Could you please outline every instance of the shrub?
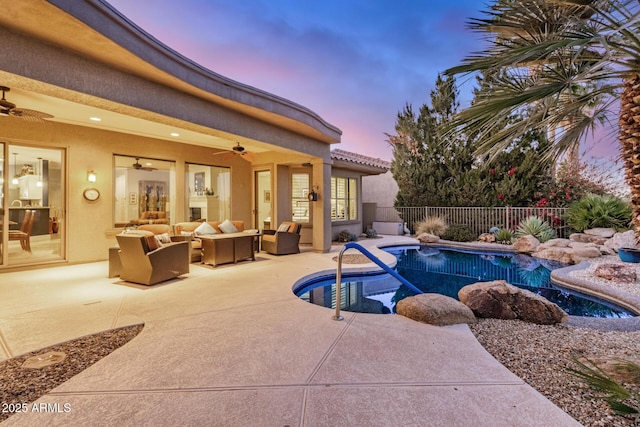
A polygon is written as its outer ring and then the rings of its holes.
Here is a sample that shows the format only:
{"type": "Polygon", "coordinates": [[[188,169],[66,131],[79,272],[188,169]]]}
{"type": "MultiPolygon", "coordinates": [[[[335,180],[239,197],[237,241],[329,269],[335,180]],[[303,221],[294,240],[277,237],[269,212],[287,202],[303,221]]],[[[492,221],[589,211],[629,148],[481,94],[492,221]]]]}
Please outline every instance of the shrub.
{"type": "Polygon", "coordinates": [[[476,241],[477,237],[476,233],[470,228],[466,226],[458,225],[451,225],[440,237],[446,240],[462,242],[467,242],[476,241]]]}
{"type": "Polygon", "coordinates": [[[349,231],[350,230],[343,230],[339,232],[338,237],[338,241],[343,243],[357,240],[357,236],[349,231]]]}
{"type": "Polygon", "coordinates": [[[508,229],[504,228],[500,229],[498,229],[494,234],[497,243],[504,244],[512,244],[513,242],[514,236],[512,231],[508,229]]]}
{"type": "Polygon", "coordinates": [[[622,230],[630,228],[632,216],[632,209],[630,205],[618,197],[608,195],[602,196],[593,194],[589,194],[570,205],[566,215],[566,220],[569,226],[580,233],[586,229],[598,227],[622,230]]]}
{"type": "Polygon", "coordinates": [[[447,232],[448,226],[444,218],[437,216],[428,216],[421,221],[414,224],[415,228],[416,234],[419,235],[423,233],[427,233],[435,235],[441,237],[447,232]]]}
{"type": "Polygon", "coordinates": [[[369,228],[371,229],[367,229],[365,233],[367,238],[376,238],[377,236],[377,232],[375,229],[369,228]]]}
{"type": "Polygon", "coordinates": [[[521,221],[515,233],[515,237],[522,237],[527,235],[531,235],[538,239],[542,243],[556,237],[556,234],[552,227],[545,221],[536,216],[530,216],[521,221]]]}

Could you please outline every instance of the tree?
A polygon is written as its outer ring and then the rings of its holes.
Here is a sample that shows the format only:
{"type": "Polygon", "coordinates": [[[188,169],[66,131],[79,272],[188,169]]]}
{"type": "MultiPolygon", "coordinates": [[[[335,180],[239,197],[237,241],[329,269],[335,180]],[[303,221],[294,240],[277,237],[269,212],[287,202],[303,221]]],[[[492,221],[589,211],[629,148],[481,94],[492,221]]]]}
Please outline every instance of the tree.
{"type": "Polygon", "coordinates": [[[470,28],[487,36],[489,44],[486,49],[463,60],[463,64],[445,71],[449,75],[488,70],[501,77],[496,79],[491,92],[452,119],[450,128],[488,135],[478,147],[479,151],[494,157],[518,137],[534,129],[541,131],[558,130],[546,154],[555,159],[570,150],[589,132],[606,123],[618,108],[618,126],[626,179],[631,191],[636,236],[640,236],[640,115],[635,112],[640,106],[640,5],[637,0],[500,0],[484,13],[484,19],[471,19],[470,28]],[[500,130],[495,125],[502,118],[511,117],[525,110],[529,112],[500,130]]]}
{"type": "MultiPolygon", "coordinates": [[[[549,182],[549,164],[544,162],[540,154],[546,146],[546,139],[539,132],[531,131],[516,140],[489,164],[475,154],[478,139],[476,134],[446,133],[447,129],[459,107],[455,82],[452,77],[444,78],[438,76],[435,87],[431,92],[431,107],[424,104],[417,115],[409,104],[398,115],[396,126],[396,135],[387,135],[394,154],[391,170],[399,188],[395,206],[491,206],[502,205],[521,206],[535,203],[535,193],[549,182]]],[[[490,76],[477,79],[480,86],[489,84],[490,76]]]]}

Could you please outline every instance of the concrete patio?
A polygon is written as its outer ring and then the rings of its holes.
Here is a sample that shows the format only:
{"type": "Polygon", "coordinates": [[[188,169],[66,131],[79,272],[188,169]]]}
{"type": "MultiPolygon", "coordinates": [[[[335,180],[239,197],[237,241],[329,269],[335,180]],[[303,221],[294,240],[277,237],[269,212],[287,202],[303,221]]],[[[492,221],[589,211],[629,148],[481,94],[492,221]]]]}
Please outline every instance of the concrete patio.
{"type": "MultiPolygon", "coordinates": [[[[302,277],[335,270],[338,245],[329,254],[307,253],[278,257],[260,253],[256,260],[210,268],[193,263],[187,277],[148,288],[107,278],[107,262],[2,274],[0,312],[0,356],[2,360],[92,333],[144,322],[144,330],[132,341],[41,398],[38,402],[69,404],[69,413],[20,413],[9,418],[2,425],[83,425],[340,426],[570,426],[579,424],[496,361],[480,346],[466,325],[434,327],[393,315],[343,313],[344,321],[332,321],[332,310],[304,302],[293,295],[291,286],[302,277]]],[[[369,248],[382,244],[416,243],[412,238],[387,237],[360,242],[369,248]]],[[[386,263],[395,261],[391,255],[374,250],[386,263]]],[[[345,265],[345,270],[374,268],[370,265],[345,265]]]]}

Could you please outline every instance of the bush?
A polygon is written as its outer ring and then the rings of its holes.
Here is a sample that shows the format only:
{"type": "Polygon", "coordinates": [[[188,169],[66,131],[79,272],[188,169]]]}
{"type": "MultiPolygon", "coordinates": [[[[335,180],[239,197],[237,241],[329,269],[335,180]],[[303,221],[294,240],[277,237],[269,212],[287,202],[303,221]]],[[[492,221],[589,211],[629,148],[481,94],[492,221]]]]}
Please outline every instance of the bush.
{"type": "Polygon", "coordinates": [[[442,237],[445,233],[447,231],[448,227],[444,218],[437,216],[430,216],[425,218],[421,221],[414,224],[416,233],[417,236],[423,233],[427,233],[442,237]]]}
{"type": "Polygon", "coordinates": [[[367,229],[365,233],[367,238],[375,238],[377,237],[377,233],[375,229],[369,228],[371,229],[367,229]]]}
{"type": "Polygon", "coordinates": [[[556,234],[552,227],[545,221],[536,216],[530,216],[521,221],[515,233],[515,237],[522,237],[527,235],[531,235],[538,239],[542,243],[556,237],[556,234]]]}
{"type": "Polygon", "coordinates": [[[338,242],[342,242],[343,243],[357,240],[357,236],[349,231],[347,230],[343,230],[339,232],[338,237],[338,242]]]}
{"type": "Polygon", "coordinates": [[[514,236],[512,231],[508,229],[504,228],[500,229],[498,229],[494,234],[497,243],[504,244],[512,244],[513,242],[514,236]]]}
{"type": "Polygon", "coordinates": [[[476,241],[477,237],[476,233],[470,228],[466,226],[456,225],[451,225],[440,237],[446,240],[461,242],[467,242],[476,241]]]}
{"type": "Polygon", "coordinates": [[[581,199],[575,202],[570,205],[566,215],[566,220],[569,226],[576,231],[581,232],[587,229],[599,227],[620,230],[629,229],[632,218],[632,209],[630,205],[621,199],[610,195],[601,196],[593,194],[588,194],[581,199]]]}

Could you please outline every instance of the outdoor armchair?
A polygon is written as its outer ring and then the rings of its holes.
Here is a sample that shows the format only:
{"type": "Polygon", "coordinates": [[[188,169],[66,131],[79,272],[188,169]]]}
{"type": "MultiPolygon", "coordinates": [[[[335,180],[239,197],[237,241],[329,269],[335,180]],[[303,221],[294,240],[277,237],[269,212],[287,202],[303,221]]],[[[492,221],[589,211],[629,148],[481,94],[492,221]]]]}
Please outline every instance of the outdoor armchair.
{"type": "Polygon", "coordinates": [[[262,250],[275,255],[279,255],[299,253],[300,252],[299,245],[301,225],[293,222],[283,222],[278,228],[277,230],[264,230],[262,241],[262,250]]]}

